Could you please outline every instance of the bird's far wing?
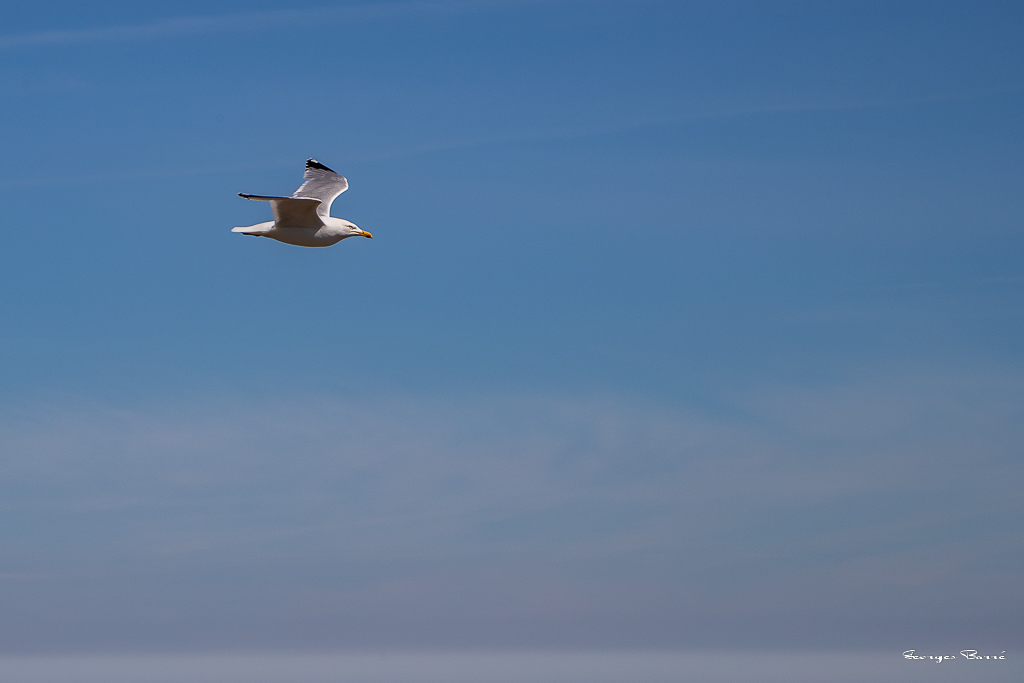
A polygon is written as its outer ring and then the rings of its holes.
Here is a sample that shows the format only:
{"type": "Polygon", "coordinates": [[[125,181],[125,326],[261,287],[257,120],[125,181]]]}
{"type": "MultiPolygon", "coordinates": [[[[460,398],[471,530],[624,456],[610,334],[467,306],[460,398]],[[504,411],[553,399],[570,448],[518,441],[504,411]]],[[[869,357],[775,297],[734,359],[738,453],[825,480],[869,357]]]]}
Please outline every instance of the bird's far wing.
{"type": "Polygon", "coordinates": [[[347,179],[314,159],[310,158],[306,163],[306,169],[304,173],[305,182],[292,194],[293,198],[311,198],[320,200],[318,211],[323,218],[330,215],[330,207],[334,199],[349,188],[347,179]]]}
{"type": "Polygon", "coordinates": [[[239,193],[241,197],[252,200],[270,201],[275,223],[275,227],[286,228],[290,227],[318,229],[324,225],[317,209],[321,204],[321,200],[316,198],[307,198],[264,196],[239,193]]]}

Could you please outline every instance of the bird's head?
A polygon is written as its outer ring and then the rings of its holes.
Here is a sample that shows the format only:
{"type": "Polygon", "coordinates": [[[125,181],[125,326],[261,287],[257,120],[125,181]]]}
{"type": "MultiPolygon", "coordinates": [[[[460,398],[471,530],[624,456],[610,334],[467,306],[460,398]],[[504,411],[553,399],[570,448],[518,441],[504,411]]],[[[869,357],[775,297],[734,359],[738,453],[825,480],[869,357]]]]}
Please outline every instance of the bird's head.
{"type": "Polygon", "coordinates": [[[369,238],[373,237],[371,233],[361,229],[353,223],[347,220],[341,219],[343,222],[343,228],[348,232],[347,236],[361,236],[369,238]]]}

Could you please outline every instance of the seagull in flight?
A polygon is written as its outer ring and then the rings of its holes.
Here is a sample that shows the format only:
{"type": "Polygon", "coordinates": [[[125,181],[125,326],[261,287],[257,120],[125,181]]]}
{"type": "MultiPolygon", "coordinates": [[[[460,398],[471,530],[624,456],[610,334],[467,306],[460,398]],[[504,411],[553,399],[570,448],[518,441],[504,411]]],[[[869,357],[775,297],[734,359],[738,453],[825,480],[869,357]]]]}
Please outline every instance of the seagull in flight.
{"type": "Polygon", "coordinates": [[[265,237],[289,244],[310,247],[326,247],[352,236],[372,237],[371,233],[361,229],[350,221],[330,216],[330,208],[334,199],[349,188],[347,179],[311,157],[306,162],[304,177],[305,181],[290,197],[253,195],[244,193],[237,193],[245,199],[270,202],[274,220],[250,226],[233,228],[232,232],[265,237]]]}

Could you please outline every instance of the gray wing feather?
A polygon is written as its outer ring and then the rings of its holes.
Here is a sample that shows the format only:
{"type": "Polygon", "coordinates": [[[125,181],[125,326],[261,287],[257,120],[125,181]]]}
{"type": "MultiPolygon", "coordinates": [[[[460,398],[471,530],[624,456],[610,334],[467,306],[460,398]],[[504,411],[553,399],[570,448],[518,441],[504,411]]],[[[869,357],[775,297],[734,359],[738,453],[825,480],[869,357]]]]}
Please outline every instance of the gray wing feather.
{"type": "Polygon", "coordinates": [[[304,173],[305,182],[293,193],[292,198],[305,198],[316,199],[320,201],[317,211],[323,217],[329,216],[330,207],[334,199],[349,188],[347,179],[314,159],[309,158],[306,163],[306,169],[304,173]]]}
{"type": "Polygon", "coordinates": [[[317,198],[312,198],[264,196],[239,193],[239,196],[247,199],[270,202],[276,227],[283,228],[311,228],[318,229],[324,225],[319,212],[321,200],[317,198]]]}

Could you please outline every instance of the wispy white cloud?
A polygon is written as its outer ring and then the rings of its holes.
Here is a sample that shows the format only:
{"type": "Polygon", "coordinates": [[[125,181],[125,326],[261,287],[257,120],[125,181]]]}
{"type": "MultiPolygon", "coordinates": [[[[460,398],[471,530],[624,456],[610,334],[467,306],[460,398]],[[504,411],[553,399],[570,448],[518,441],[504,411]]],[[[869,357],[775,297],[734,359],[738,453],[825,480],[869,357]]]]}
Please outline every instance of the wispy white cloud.
{"type": "Polygon", "coordinates": [[[384,2],[219,15],[177,17],[163,19],[147,23],[115,25],[81,29],[48,30],[0,36],[0,49],[9,49],[108,42],[138,41],[217,33],[257,31],[287,26],[414,18],[419,16],[456,13],[552,0],[489,0],[441,1],[384,2]]]}
{"type": "MultiPolygon", "coordinates": [[[[408,633],[425,616],[448,625],[449,645],[558,639],[559,624],[589,622],[606,643],[629,637],[630,623],[661,624],[645,638],[744,638],[753,643],[766,610],[806,626],[793,629],[790,644],[838,621],[836,615],[871,613],[879,621],[934,591],[942,591],[948,613],[979,620],[1002,606],[1012,581],[1001,569],[1008,549],[1020,543],[1015,518],[1024,382],[1007,375],[909,375],[861,380],[827,388],[777,387],[735,396],[727,417],[644,400],[508,396],[378,398],[360,401],[311,396],[258,400],[251,398],[132,408],[61,402],[8,404],[0,428],[0,490],[7,519],[17,520],[19,534],[6,538],[3,573],[56,575],[102,586],[105,575],[129,575],[105,608],[125,623],[134,619],[131,595],[146,595],[146,601],[248,614],[266,593],[285,596],[259,639],[291,643],[278,629],[321,643],[315,623],[325,614],[373,622],[378,644],[423,637],[408,633]],[[225,573],[251,582],[229,594],[217,593],[209,577],[225,573]],[[201,587],[183,589],[158,578],[168,571],[185,576],[202,571],[201,587]],[[719,612],[729,636],[687,629],[719,612]],[[958,591],[966,582],[986,587],[958,591]]],[[[59,630],[40,603],[81,598],[59,592],[60,581],[41,579],[9,587],[7,622],[59,630]],[[23,591],[28,584],[46,587],[49,595],[23,591]]],[[[153,636],[180,643],[185,632],[166,625],[153,636]]],[[[227,629],[248,629],[245,618],[227,629]]]]}
{"type": "MultiPolygon", "coordinates": [[[[349,150],[345,156],[347,162],[371,162],[421,156],[456,150],[516,144],[597,138],[661,127],[682,127],[708,121],[753,116],[769,116],[781,113],[816,112],[879,108],[893,108],[981,97],[996,92],[1018,91],[1021,87],[966,92],[943,97],[877,101],[795,102],[788,104],[772,104],[754,103],[747,106],[708,107],[704,105],[682,107],[668,114],[631,116],[623,119],[587,124],[574,123],[569,125],[503,131],[495,134],[430,139],[419,143],[396,146],[381,145],[349,150]]],[[[69,173],[61,176],[31,177],[0,181],[0,187],[25,188],[58,185],[89,185],[145,181],[213,175],[222,175],[227,172],[246,172],[294,168],[295,159],[263,163],[231,164],[220,160],[217,165],[197,167],[163,167],[156,165],[143,169],[133,168],[129,171],[69,173]]],[[[81,81],[66,80],[52,83],[33,83],[31,89],[42,92],[74,93],[89,89],[89,84],[81,81]]],[[[0,84],[0,90],[19,92],[27,90],[27,86],[12,81],[0,84]]],[[[4,38],[0,37],[0,50],[4,45],[4,38]]],[[[267,26],[276,23],[268,18],[267,26]]],[[[400,3],[418,6],[422,3],[400,3]]],[[[306,17],[300,11],[295,17],[306,17]]],[[[250,30],[243,27],[232,30],[250,30]]]]}

